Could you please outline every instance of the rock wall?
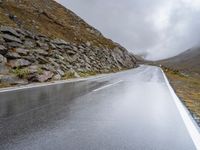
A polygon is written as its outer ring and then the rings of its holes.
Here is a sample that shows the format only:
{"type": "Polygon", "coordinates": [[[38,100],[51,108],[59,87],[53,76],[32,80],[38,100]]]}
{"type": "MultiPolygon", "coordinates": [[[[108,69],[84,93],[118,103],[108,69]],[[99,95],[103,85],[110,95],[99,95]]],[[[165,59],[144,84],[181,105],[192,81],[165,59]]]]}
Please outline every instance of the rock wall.
{"type": "Polygon", "coordinates": [[[99,47],[91,46],[90,42],[83,43],[78,45],[74,43],[68,42],[61,39],[51,39],[43,35],[36,34],[26,30],[7,26],[1,26],[0,29],[0,84],[11,85],[21,84],[25,84],[33,82],[44,82],[50,80],[57,80],[70,78],[93,74],[104,73],[111,72],[123,69],[127,69],[132,68],[136,66],[136,62],[134,56],[125,49],[119,45],[118,45],[113,49],[104,48],[103,46],[99,47]]]}

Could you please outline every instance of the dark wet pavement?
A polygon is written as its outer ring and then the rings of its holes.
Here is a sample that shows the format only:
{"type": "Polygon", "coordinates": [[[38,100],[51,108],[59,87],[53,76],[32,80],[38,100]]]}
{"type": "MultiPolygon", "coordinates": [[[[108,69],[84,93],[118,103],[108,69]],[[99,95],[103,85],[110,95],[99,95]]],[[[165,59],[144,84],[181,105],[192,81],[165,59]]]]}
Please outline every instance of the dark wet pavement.
{"type": "Polygon", "coordinates": [[[4,93],[0,91],[0,150],[191,150],[195,149],[193,142],[187,130],[167,87],[162,73],[159,68],[147,66],[144,66],[139,68],[107,76],[108,77],[99,78],[76,82],[66,83],[37,88],[31,88],[24,90],[8,91],[4,93]]]}

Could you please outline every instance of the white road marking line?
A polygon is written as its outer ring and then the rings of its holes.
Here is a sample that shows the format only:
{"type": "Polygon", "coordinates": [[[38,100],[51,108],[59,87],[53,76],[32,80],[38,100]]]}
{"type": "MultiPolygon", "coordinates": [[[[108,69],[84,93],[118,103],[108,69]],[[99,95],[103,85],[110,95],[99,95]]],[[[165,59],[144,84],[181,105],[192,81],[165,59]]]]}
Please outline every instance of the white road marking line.
{"type": "Polygon", "coordinates": [[[130,71],[131,70],[125,70],[127,71],[123,71],[116,73],[103,74],[101,75],[93,76],[86,78],[75,79],[69,80],[64,80],[49,82],[43,83],[31,84],[19,86],[13,87],[4,88],[0,88],[0,93],[15,91],[23,90],[25,89],[29,89],[41,87],[47,87],[49,86],[61,84],[72,83],[76,82],[85,81],[95,80],[108,78],[114,75],[119,74],[130,71]]]}
{"type": "Polygon", "coordinates": [[[96,92],[109,87],[112,86],[113,86],[123,81],[121,79],[120,81],[110,84],[103,86],[92,91],[95,92],[96,92]]]}
{"type": "Polygon", "coordinates": [[[178,98],[173,89],[169,83],[169,82],[165,74],[162,69],[162,72],[164,76],[164,78],[166,82],[172,96],[179,111],[182,118],[189,133],[193,141],[195,146],[196,146],[197,150],[200,150],[200,134],[197,128],[192,121],[191,118],[185,109],[179,98],[178,98]]]}
{"type": "Polygon", "coordinates": [[[21,86],[15,87],[11,87],[0,89],[0,93],[15,91],[17,91],[25,89],[29,89],[41,87],[46,87],[54,85],[63,84],[77,82],[85,81],[102,79],[109,77],[109,75],[104,75],[101,77],[94,77],[82,78],[74,80],[63,80],[51,82],[44,83],[40,83],[21,86]]]}

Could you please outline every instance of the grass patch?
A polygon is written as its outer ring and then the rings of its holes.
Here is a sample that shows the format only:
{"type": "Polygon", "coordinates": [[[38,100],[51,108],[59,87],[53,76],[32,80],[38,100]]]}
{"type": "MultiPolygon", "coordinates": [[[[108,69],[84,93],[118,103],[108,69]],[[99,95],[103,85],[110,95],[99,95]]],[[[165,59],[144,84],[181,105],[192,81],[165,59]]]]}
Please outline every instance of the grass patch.
{"type": "Polygon", "coordinates": [[[0,83],[0,88],[12,87],[11,86],[11,85],[7,83],[0,83]]]}
{"type": "Polygon", "coordinates": [[[43,73],[43,71],[40,67],[37,69],[37,73],[40,75],[44,74],[43,73]]]}
{"type": "Polygon", "coordinates": [[[76,76],[75,72],[66,72],[64,77],[62,78],[65,79],[71,79],[76,78],[76,76]]]}
{"type": "Polygon", "coordinates": [[[98,74],[97,72],[93,71],[89,71],[85,72],[79,72],[80,77],[85,77],[94,76],[98,74]]]}
{"type": "Polygon", "coordinates": [[[29,73],[28,69],[24,68],[25,69],[17,68],[15,70],[14,68],[11,72],[20,78],[27,78],[29,74],[29,73]]]}

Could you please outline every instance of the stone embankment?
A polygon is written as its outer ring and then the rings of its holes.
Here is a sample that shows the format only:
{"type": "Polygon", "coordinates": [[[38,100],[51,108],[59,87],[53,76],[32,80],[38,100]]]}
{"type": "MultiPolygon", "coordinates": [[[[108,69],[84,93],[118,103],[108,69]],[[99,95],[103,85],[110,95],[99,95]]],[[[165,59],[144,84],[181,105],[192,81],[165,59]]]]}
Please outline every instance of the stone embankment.
{"type": "Polygon", "coordinates": [[[90,42],[83,43],[78,45],[78,44],[68,42],[61,39],[51,39],[43,35],[39,35],[23,29],[15,28],[7,26],[1,26],[0,29],[0,84],[4,86],[16,85],[21,84],[27,84],[33,82],[45,82],[51,80],[58,80],[96,74],[101,73],[106,73],[135,67],[136,63],[134,55],[129,53],[128,51],[119,45],[118,45],[113,49],[104,48],[103,46],[99,47],[91,46],[90,42]]]}

